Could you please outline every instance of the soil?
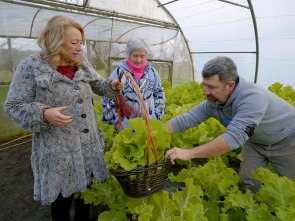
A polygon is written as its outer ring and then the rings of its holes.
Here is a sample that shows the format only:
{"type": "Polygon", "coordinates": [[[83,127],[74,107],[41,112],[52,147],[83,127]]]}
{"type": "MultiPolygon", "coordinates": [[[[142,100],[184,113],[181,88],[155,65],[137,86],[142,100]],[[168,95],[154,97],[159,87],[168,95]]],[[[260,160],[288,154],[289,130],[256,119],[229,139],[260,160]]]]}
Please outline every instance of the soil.
{"type": "MultiPolygon", "coordinates": [[[[51,207],[41,205],[40,201],[35,201],[33,198],[33,193],[34,179],[30,161],[31,151],[31,137],[27,137],[8,144],[6,143],[0,143],[0,217],[0,221],[51,221],[51,207]]],[[[166,181],[164,189],[170,193],[183,186],[183,184],[174,182],[174,183],[166,181]]],[[[106,209],[108,209],[101,206],[92,206],[90,211],[91,215],[91,220],[97,220],[98,214],[106,209]]],[[[176,172],[181,169],[171,165],[170,171],[176,172]]],[[[72,204],[71,215],[71,220],[74,220],[74,208],[72,204]]]]}
{"type": "MultiPolygon", "coordinates": [[[[50,206],[45,206],[41,205],[40,201],[35,201],[33,198],[33,193],[34,179],[30,161],[31,151],[31,136],[11,143],[10,144],[0,143],[0,215],[0,221],[51,221],[51,217],[50,206]],[[13,146],[17,144],[21,145],[13,146]]],[[[99,213],[98,208],[91,207],[91,219],[96,221],[99,213]]],[[[72,205],[71,214],[71,218],[73,221],[73,207],[72,205]]]]}

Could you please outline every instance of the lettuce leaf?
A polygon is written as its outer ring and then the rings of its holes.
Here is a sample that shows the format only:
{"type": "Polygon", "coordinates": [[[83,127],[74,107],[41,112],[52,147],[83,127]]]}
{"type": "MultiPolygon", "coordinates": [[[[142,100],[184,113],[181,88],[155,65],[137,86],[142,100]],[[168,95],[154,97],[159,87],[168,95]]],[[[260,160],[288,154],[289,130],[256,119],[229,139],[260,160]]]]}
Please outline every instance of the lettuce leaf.
{"type": "Polygon", "coordinates": [[[264,168],[259,168],[256,172],[252,172],[253,176],[254,179],[258,180],[263,183],[262,187],[260,189],[255,195],[255,199],[258,201],[263,202],[267,204],[271,211],[274,211],[276,207],[283,206],[295,206],[295,193],[294,182],[286,177],[281,177],[278,175],[271,172],[264,168]]]}
{"type": "MultiPolygon", "coordinates": [[[[131,126],[132,126],[133,130],[130,128],[126,128],[120,132],[115,136],[113,145],[110,151],[105,153],[105,158],[108,168],[112,170],[119,171],[126,171],[141,167],[146,165],[147,147],[147,128],[145,120],[141,118],[135,118],[128,121],[131,126]]],[[[157,120],[151,119],[150,121],[152,133],[156,148],[157,156],[159,161],[163,160],[165,152],[170,148],[170,143],[171,137],[166,124],[162,122],[157,120]]],[[[152,151],[152,144],[150,144],[149,156],[150,160],[150,164],[156,162],[155,157],[152,151]]]]}

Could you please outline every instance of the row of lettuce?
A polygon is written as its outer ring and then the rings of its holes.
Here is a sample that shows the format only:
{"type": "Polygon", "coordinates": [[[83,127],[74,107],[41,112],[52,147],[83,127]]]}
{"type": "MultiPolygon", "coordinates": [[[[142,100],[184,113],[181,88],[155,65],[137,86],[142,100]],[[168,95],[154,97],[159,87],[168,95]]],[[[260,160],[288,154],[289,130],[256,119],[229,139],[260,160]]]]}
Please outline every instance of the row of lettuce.
{"type": "MultiPolygon", "coordinates": [[[[130,198],[123,191],[119,183],[114,176],[102,184],[93,182],[92,186],[79,196],[87,203],[105,206],[109,209],[99,214],[98,220],[137,220],[141,221],[184,220],[207,220],[211,221],[224,220],[261,220],[265,219],[274,220],[295,220],[295,182],[284,177],[279,177],[273,170],[270,164],[267,170],[262,168],[252,173],[254,178],[262,182],[264,186],[254,195],[248,192],[242,193],[239,189],[240,179],[238,173],[241,148],[221,156],[208,159],[176,162],[182,168],[178,174],[171,172],[167,179],[171,182],[184,183],[184,187],[172,192],[162,191],[143,198],[130,198]]],[[[166,80],[163,84],[165,90],[166,100],[165,115],[161,121],[151,120],[151,126],[159,160],[163,159],[166,151],[172,147],[176,146],[184,148],[191,148],[208,142],[226,130],[217,120],[211,118],[197,127],[170,136],[164,123],[174,117],[186,112],[205,99],[202,83],[192,82],[181,85],[173,89],[166,80]]],[[[137,118],[130,121],[134,131],[126,129],[116,134],[112,126],[99,122],[101,128],[105,133],[105,158],[109,169],[119,171],[129,170],[146,165],[146,128],[144,120],[137,118]]],[[[295,107],[295,91],[290,87],[284,87],[280,83],[275,83],[268,89],[295,107]]],[[[101,113],[101,104],[94,104],[99,117],[101,113]]],[[[155,161],[152,152],[150,152],[150,163],[155,161]]]]}

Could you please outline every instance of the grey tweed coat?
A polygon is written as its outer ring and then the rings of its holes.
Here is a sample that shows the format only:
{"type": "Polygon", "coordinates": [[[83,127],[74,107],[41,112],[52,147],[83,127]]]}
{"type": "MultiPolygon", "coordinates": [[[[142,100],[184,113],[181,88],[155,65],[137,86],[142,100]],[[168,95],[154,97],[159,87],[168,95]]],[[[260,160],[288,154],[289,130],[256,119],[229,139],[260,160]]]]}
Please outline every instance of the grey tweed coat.
{"type": "Polygon", "coordinates": [[[99,129],[97,117],[92,98],[93,92],[99,95],[108,97],[112,99],[116,98],[116,92],[112,90],[109,86],[110,79],[105,79],[98,74],[84,57],[82,58],[83,66],[76,73],[72,81],[58,72],[46,61],[32,55],[20,63],[14,75],[4,106],[4,110],[13,121],[20,127],[33,132],[33,136],[31,162],[34,175],[34,200],[41,200],[42,205],[47,205],[55,201],[59,193],[62,193],[63,197],[67,197],[76,192],[84,192],[90,183],[93,176],[98,181],[105,181],[109,176],[104,159],[104,133],[99,129]],[[46,108],[62,107],[60,106],[69,106],[68,110],[61,112],[65,115],[72,116],[73,121],[67,126],[60,128],[52,124],[46,124],[43,120],[42,111],[46,108]]]}

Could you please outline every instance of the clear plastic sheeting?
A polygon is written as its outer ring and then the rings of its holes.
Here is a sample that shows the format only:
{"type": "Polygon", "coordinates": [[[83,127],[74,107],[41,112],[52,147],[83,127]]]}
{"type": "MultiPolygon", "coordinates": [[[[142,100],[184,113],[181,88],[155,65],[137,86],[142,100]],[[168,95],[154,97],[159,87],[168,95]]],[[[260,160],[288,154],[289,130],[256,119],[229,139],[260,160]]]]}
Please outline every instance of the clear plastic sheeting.
{"type": "MultiPolygon", "coordinates": [[[[256,57],[256,48],[255,35],[253,26],[253,22],[250,9],[247,1],[235,0],[228,1],[208,0],[185,0],[185,6],[183,6],[183,1],[179,0],[169,4],[164,5],[177,21],[181,28],[187,40],[193,60],[193,65],[195,69],[195,81],[202,81],[201,71],[205,62],[217,56],[227,56],[232,57],[239,67],[240,74],[248,80],[253,82],[255,77],[256,57]]],[[[163,4],[171,2],[170,0],[161,0],[160,2],[163,4]]]]}
{"type": "Polygon", "coordinates": [[[21,37],[30,37],[31,28],[33,19],[34,19],[34,15],[38,12],[38,8],[29,7],[25,6],[2,2],[0,2],[0,16],[1,20],[0,25],[0,36],[21,37]]]}
{"type": "Polygon", "coordinates": [[[175,23],[174,22],[168,14],[160,7],[157,7],[160,5],[156,2],[158,1],[138,0],[101,0],[97,1],[93,0],[92,1],[90,0],[88,4],[89,7],[91,7],[103,9],[113,11],[117,13],[129,14],[135,16],[148,18],[162,21],[171,23],[175,23]]]}
{"type": "Polygon", "coordinates": [[[127,58],[126,49],[126,43],[129,38],[134,36],[143,37],[150,46],[150,50],[148,55],[148,59],[157,69],[163,80],[168,80],[175,86],[193,80],[193,71],[191,57],[185,39],[182,35],[178,26],[174,20],[164,8],[160,7],[158,1],[152,0],[142,2],[133,0],[115,1],[88,1],[86,5],[83,5],[84,2],[78,1],[73,4],[67,1],[34,0],[30,1],[0,1],[0,15],[1,19],[0,28],[0,59],[0,71],[9,69],[12,73],[19,60],[11,61],[16,54],[18,58],[24,58],[36,50],[36,46],[27,47],[21,46],[20,42],[14,39],[37,39],[49,19],[56,15],[63,15],[73,18],[81,24],[85,32],[86,43],[84,53],[98,72],[106,77],[115,69],[121,60],[127,58]]]}

